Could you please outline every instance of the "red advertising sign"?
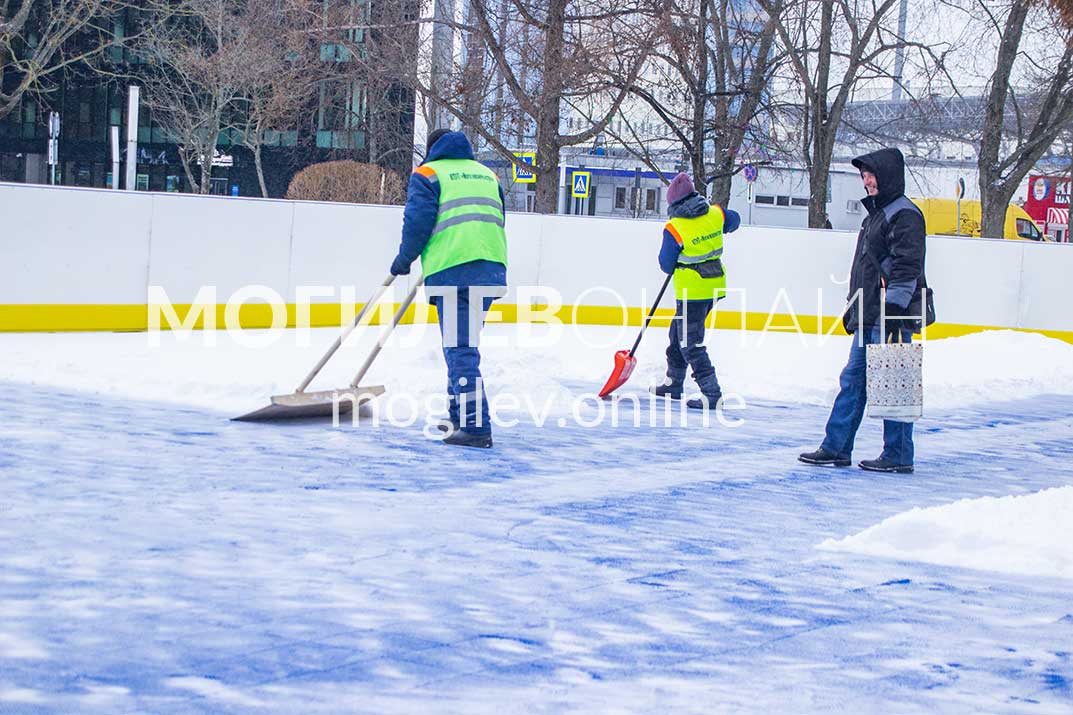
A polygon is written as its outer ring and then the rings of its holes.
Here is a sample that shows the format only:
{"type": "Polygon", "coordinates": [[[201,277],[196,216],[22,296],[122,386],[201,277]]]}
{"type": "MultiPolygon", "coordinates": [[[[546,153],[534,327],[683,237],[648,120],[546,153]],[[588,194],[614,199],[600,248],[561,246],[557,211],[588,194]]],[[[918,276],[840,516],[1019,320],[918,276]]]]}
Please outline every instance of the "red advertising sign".
{"type": "Polygon", "coordinates": [[[1035,222],[1039,223],[1045,234],[1053,234],[1056,228],[1064,231],[1069,226],[1070,194],[1070,178],[1068,174],[1063,176],[1051,176],[1033,175],[1028,177],[1028,199],[1025,203],[1025,209],[1035,222]]]}

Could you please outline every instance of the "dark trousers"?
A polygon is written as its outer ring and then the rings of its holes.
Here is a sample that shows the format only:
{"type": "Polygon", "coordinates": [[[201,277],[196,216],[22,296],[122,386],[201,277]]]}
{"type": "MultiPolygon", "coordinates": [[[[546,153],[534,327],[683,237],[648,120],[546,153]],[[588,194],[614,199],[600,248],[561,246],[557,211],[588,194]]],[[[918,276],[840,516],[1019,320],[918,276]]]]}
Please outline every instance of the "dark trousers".
{"type": "MultiPolygon", "coordinates": [[[[431,304],[436,307],[443,345],[443,351],[448,373],[447,389],[450,421],[461,426],[465,432],[479,435],[487,435],[492,433],[486,393],[480,371],[479,333],[485,322],[485,316],[495,298],[483,297],[480,305],[472,307],[481,311],[473,316],[476,334],[472,335],[470,327],[471,313],[470,290],[468,286],[460,286],[457,290],[455,330],[449,330],[450,326],[445,326],[444,303],[450,310],[451,300],[445,300],[443,295],[432,295],[429,299],[431,304]]],[[[477,289],[488,292],[486,286],[477,289]]],[[[453,290],[452,286],[438,290],[453,290]]]]}
{"type": "MultiPolygon", "coordinates": [[[[867,402],[866,387],[866,345],[881,342],[879,327],[860,328],[853,338],[848,361],[840,376],[840,390],[835,400],[826,428],[825,438],[821,447],[845,459],[851,458],[855,436],[864,415],[867,402]]],[[[913,423],[884,420],[884,447],[880,458],[901,465],[912,465],[914,460],[913,423]]],[[[912,330],[900,330],[902,342],[912,342],[912,330]]]]}
{"type": "Polygon", "coordinates": [[[692,369],[693,376],[704,395],[721,395],[721,390],[716,376],[716,372],[704,344],[705,330],[705,323],[712,309],[714,300],[704,300],[676,301],[676,313],[669,330],[669,343],[666,353],[668,368],[668,377],[677,383],[683,382],[688,368],[692,369]]]}

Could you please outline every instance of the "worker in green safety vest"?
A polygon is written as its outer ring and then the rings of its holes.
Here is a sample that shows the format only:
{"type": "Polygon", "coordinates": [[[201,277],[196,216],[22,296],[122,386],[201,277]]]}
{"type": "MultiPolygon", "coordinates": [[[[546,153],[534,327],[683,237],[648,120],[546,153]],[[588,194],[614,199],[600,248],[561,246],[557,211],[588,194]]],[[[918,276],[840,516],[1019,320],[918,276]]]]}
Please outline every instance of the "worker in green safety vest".
{"type": "Polygon", "coordinates": [[[725,296],[726,276],[722,260],[724,234],[735,231],[740,223],[740,217],[736,211],[709,204],[695,189],[693,183],[685,173],[679,173],[671,182],[667,192],[669,220],[665,225],[658,264],[665,273],[672,274],[676,298],[676,313],[669,330],[669,343],[666,353],[668,366],[665,383],[649,388],[654,394],[672,399],[682,399],[687,368],[691,368],[701,396],[687,401],[688,407],[698,409],[714,409],[722,396],[715,369],[704,344],[705,324],[715,302],[725,296]]]}
{"type": "Polygon", "coordinates": [[[440,129],[429,135],[425,160],[411,175],[404,215],[401,245],[391,267],[392,275],[408,275],[412,262],[420,256],[426,289],[438,314],[448,375],[448,418],[442,425],[446,445],[491,448],[492,432],[485,388],[480,370],[479,335],[491,303],[505,293],[507,253],[504,225],[504,195],[494,172],[475,160],[472,148],[464,133],[440,129]]]}

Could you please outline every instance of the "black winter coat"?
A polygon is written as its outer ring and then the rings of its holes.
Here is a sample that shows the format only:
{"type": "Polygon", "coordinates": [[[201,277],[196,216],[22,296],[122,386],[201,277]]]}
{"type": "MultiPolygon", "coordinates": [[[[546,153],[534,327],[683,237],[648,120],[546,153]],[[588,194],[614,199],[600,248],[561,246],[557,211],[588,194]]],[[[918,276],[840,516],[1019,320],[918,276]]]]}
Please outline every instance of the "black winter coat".
{"type": "Polygon", "coordinates": [[[859,157],[852,162],[858,169],[870,171],[877,176],[878,194],[861,200],[868,212],[859,234],[851,269],[847,310],[842,319],[847,333],[854,334],[859,327],[879,326],[882,300],[881,277],[887,288],[887,316],[917,316],[916,320],[894,320],[887,324],[888,329],[909,328],[919,331],[926,304],[928,325],[934,321],[934,310],[925,275],[926,229],[923,214],[905,195],[904,158],[897,148],[886,148],[859,157]],[[922,300],[922,291],[927,295],[926,300],[922,300]]]}

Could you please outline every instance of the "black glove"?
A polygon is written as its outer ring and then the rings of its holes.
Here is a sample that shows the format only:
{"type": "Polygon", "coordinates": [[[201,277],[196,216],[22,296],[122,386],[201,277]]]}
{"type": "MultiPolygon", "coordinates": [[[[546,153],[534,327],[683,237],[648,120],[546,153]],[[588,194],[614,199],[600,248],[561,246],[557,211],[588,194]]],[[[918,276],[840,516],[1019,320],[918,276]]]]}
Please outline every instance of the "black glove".
{"type": "Polygon", "coordinates": [[[885,305],[885,315],[889,317],[892,316],[906,316],[910,315],[907,309],[900,306],[894,303],[886,302],[885,305]]]}
{"type": "Polygon", "coordinates": [[[404,261],[406,260],[400,255],[393,260],[390,269],[390,273],[395,276],[404,275],[408,275],[410,272],[410,262],[404,261]]]}

